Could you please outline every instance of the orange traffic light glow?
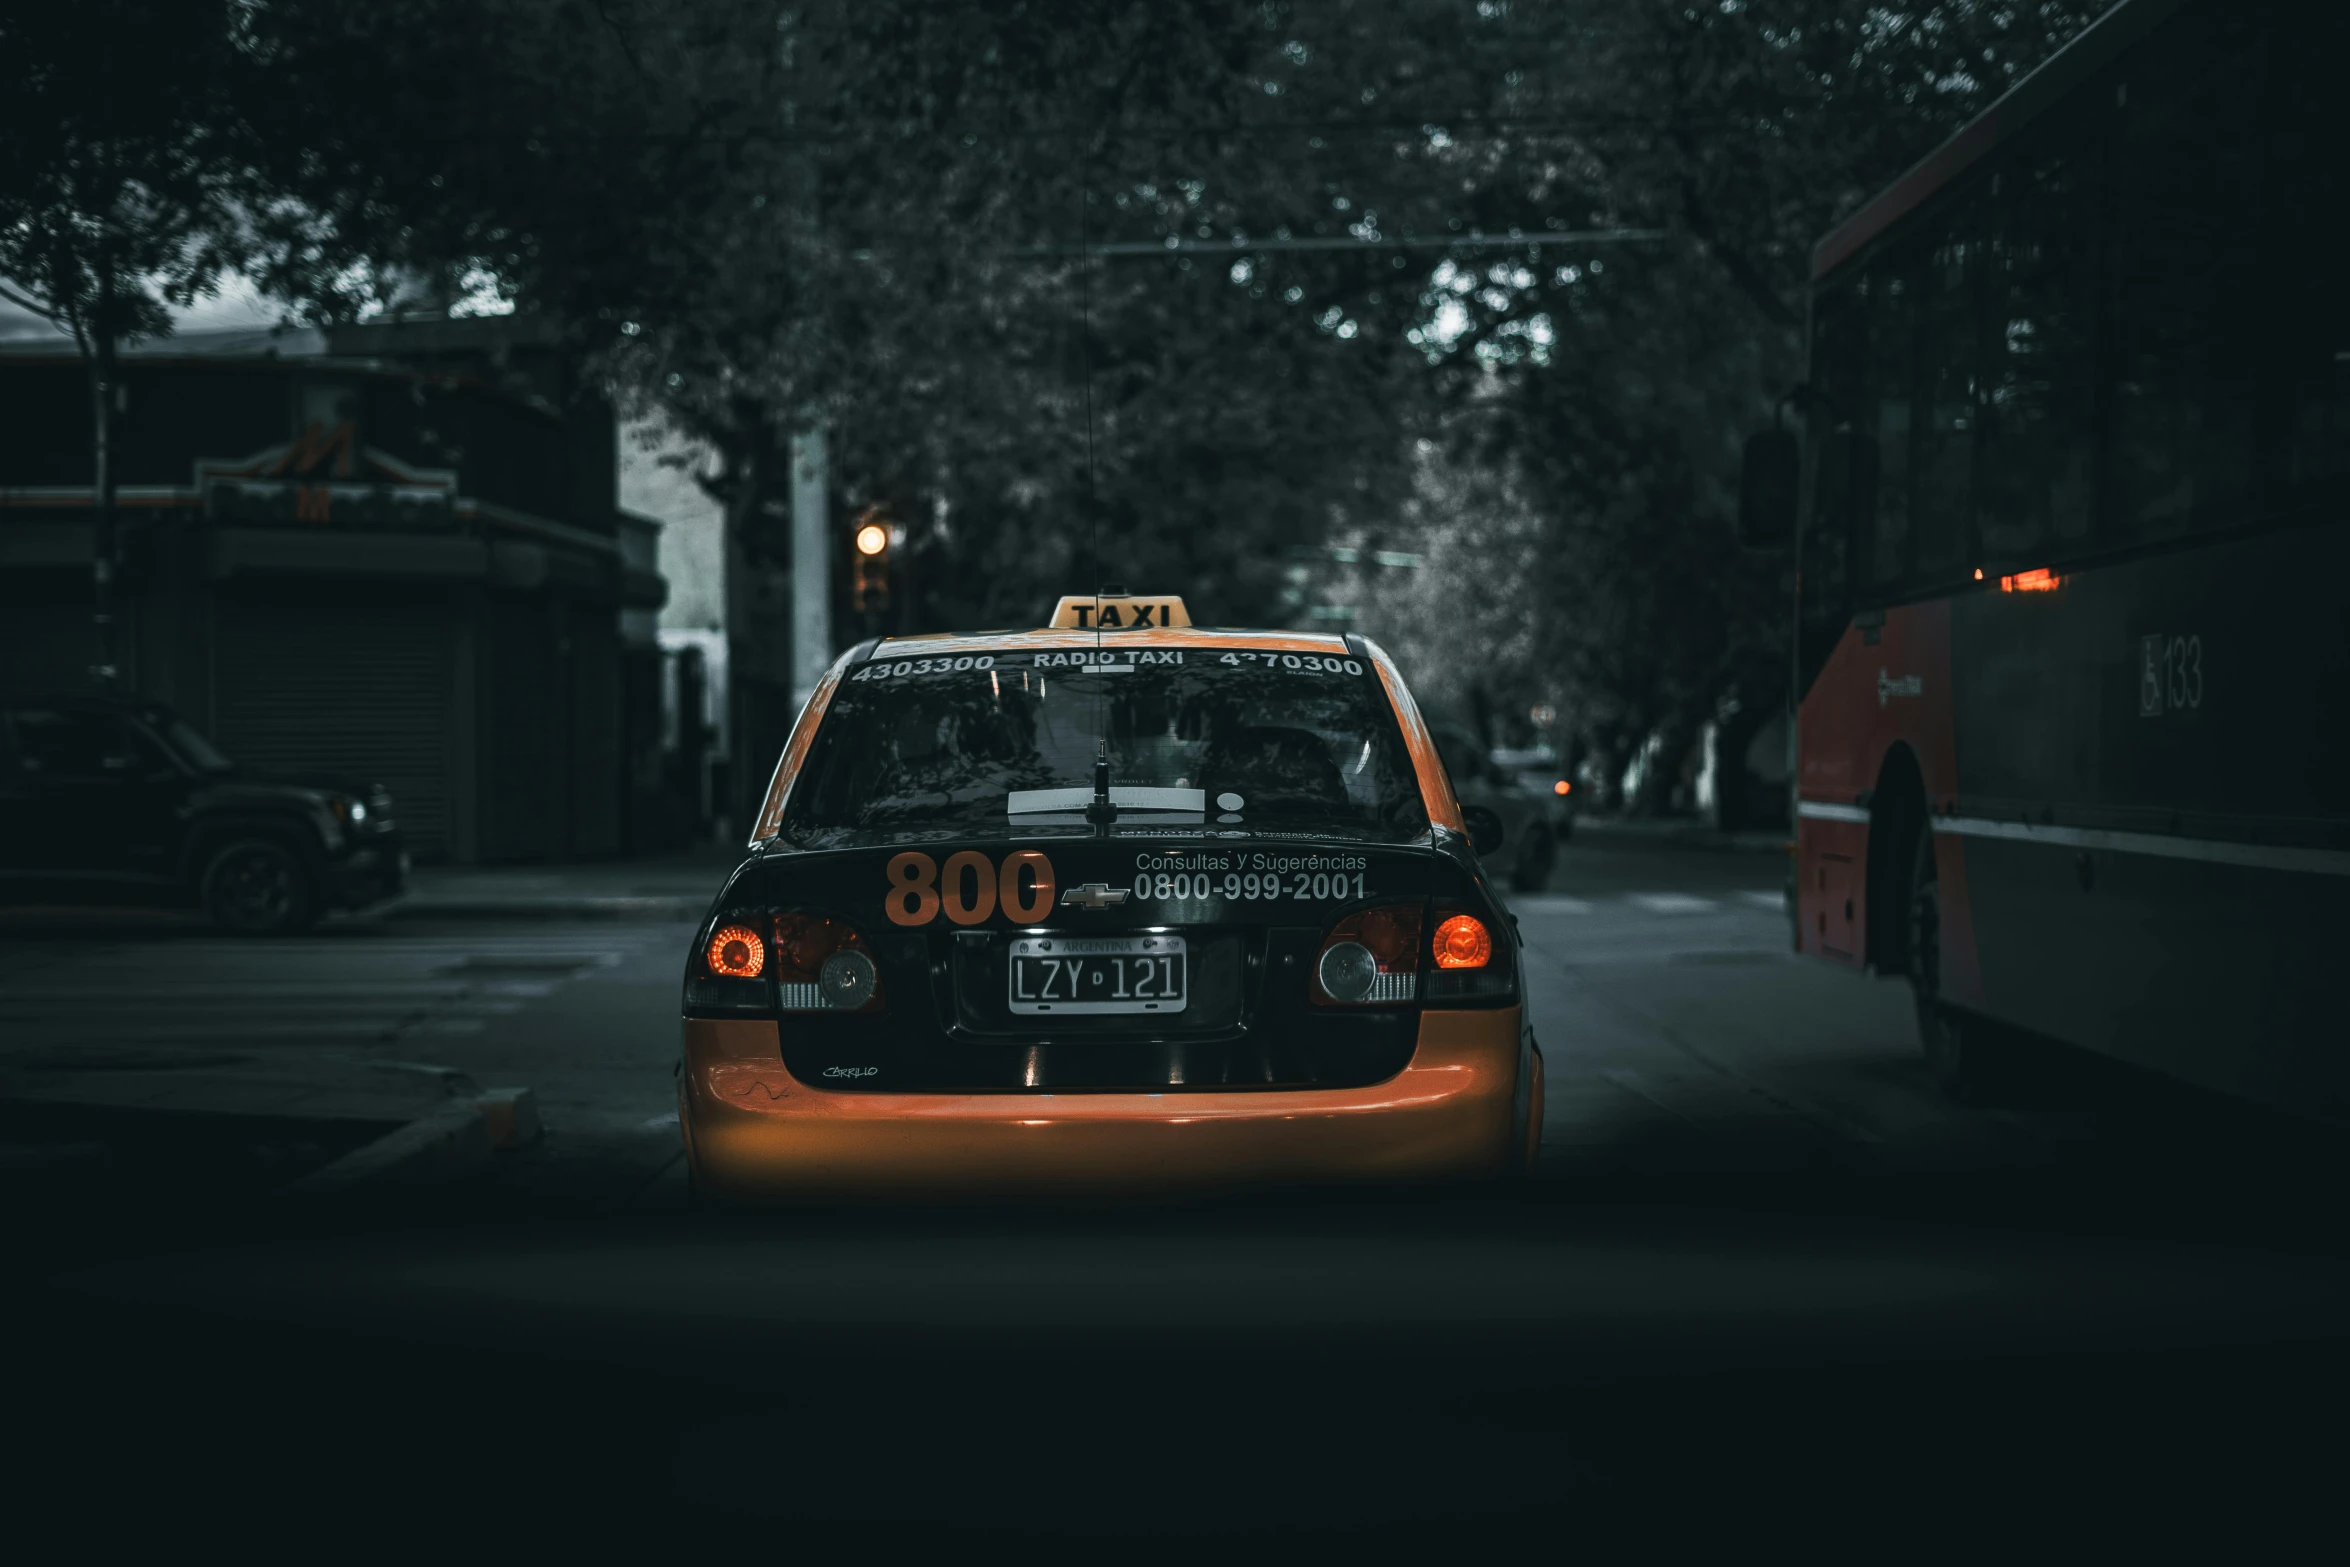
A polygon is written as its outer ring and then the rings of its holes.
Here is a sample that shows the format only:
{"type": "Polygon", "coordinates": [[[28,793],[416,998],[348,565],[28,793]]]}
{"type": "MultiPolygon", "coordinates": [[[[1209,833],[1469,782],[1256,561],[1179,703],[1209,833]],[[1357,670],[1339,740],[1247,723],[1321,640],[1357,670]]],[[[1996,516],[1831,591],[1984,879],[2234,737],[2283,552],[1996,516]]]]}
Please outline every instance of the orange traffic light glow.
{"type": "Polygon", "coordinates": [[[2011,576],[2002,576],[2000,582],[2001,592],[2047,592],[2056,590],[2061,584],[2062,578],[2046,568],[2039,568],[2011,576]]]}
{"type": "Polygon", "coordinates": [[[1554,782],[1553,789],[1554,795],[1563,797],[1571,793],[1572,785],[1570,781],[1563,779],[1554,782]]]}
{"type": "Polygon", "coordinates": [[[886,550],[889,542],[889,535],[886,527],[877,523],[867,523],[859,528],[854,537],[855,547],[859,554],[870,557],[879,556],[886,550]]]}
{"type": "Polygon", "coordinates": [[[1440,969],[1482,968],[1488,963],[1492,952],[1491,938],[1485,926],[1471,915],[1455,915],[1441,922],[1435,933],[1433,947],[1435,962],[1440,969]]]}

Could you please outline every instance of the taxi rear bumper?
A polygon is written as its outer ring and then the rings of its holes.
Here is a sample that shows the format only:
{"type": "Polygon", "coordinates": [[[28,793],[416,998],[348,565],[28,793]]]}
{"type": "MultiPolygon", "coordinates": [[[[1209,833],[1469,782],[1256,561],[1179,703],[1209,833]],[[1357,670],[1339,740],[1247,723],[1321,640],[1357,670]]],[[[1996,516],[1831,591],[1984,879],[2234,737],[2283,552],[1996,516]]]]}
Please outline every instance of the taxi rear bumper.
{"type": "Polygon", "coordinates": [[[1342,1089],[1024,1094],[833,1092],[801,1084],[782,1065],[773,1022],[687,1019],[679,1116],[695,1180],[715,1196],[774,1199],[858,1191],[1140,1190],[1298,1180],[1419,1180],[1504,1174],[1513,1165],[1523,1133],[1519,1075],[1530,1054],[1517,1007],[1495,1011],[1425,1011],[1411,1064],[1382,1084],[1342,1089]]]}

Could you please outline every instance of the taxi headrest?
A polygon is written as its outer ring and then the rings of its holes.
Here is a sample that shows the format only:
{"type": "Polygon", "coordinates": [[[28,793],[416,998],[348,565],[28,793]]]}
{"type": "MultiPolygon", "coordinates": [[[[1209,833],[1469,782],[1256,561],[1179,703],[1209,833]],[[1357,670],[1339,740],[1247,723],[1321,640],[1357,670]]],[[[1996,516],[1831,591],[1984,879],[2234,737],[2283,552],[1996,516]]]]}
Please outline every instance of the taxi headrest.
{"type": "Polygon", "coordinates": [[[1186,628],[1192,625],[1182,597],[1159,595],[1132,595],[1117,591],[1090,595],[1065,595],[1059,599],[1050,622],[1050,629],[1123,630],[1186,628]]]}

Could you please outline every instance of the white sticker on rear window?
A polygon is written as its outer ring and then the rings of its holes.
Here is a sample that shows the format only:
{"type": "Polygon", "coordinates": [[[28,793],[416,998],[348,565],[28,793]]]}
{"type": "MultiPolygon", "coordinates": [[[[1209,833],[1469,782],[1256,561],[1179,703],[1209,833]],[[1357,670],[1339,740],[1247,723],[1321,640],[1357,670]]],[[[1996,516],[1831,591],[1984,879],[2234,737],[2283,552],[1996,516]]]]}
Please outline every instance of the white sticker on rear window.
{"type": "Polygon", "coordinates": [[[993,655],[966,655],[949,658],[941,657],[867,663],[848,679],[859,682],[923,675],[992,669],[996,661],[993,655]]]}
{"type": "Polygon", "coordinates": [[[1184,661],[1182,650],[1169,649],[1126,649],[1083,649],[1060,652],[1042,651],[1034,654],[1033,665],[1040,669],[1060,667],[1092,667],[1110,669],[1126,669],[1156,665],[1180,666],[1184,661]]]}

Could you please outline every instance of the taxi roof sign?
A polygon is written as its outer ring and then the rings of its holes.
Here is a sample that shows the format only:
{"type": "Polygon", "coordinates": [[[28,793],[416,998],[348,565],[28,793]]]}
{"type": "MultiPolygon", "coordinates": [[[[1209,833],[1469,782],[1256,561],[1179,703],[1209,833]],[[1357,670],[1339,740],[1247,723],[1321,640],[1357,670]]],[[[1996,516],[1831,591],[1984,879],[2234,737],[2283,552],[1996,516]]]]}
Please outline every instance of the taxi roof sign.
{"type": "Polygon", "coordinates": [[[1133,595],[1121,592],[1106,592],[1094,595],[1064,595],[1058,600],[1049,628],[1108,631],[1188,628],[1192,624],[1182,597],[1163,595],[1133,595]]]}

